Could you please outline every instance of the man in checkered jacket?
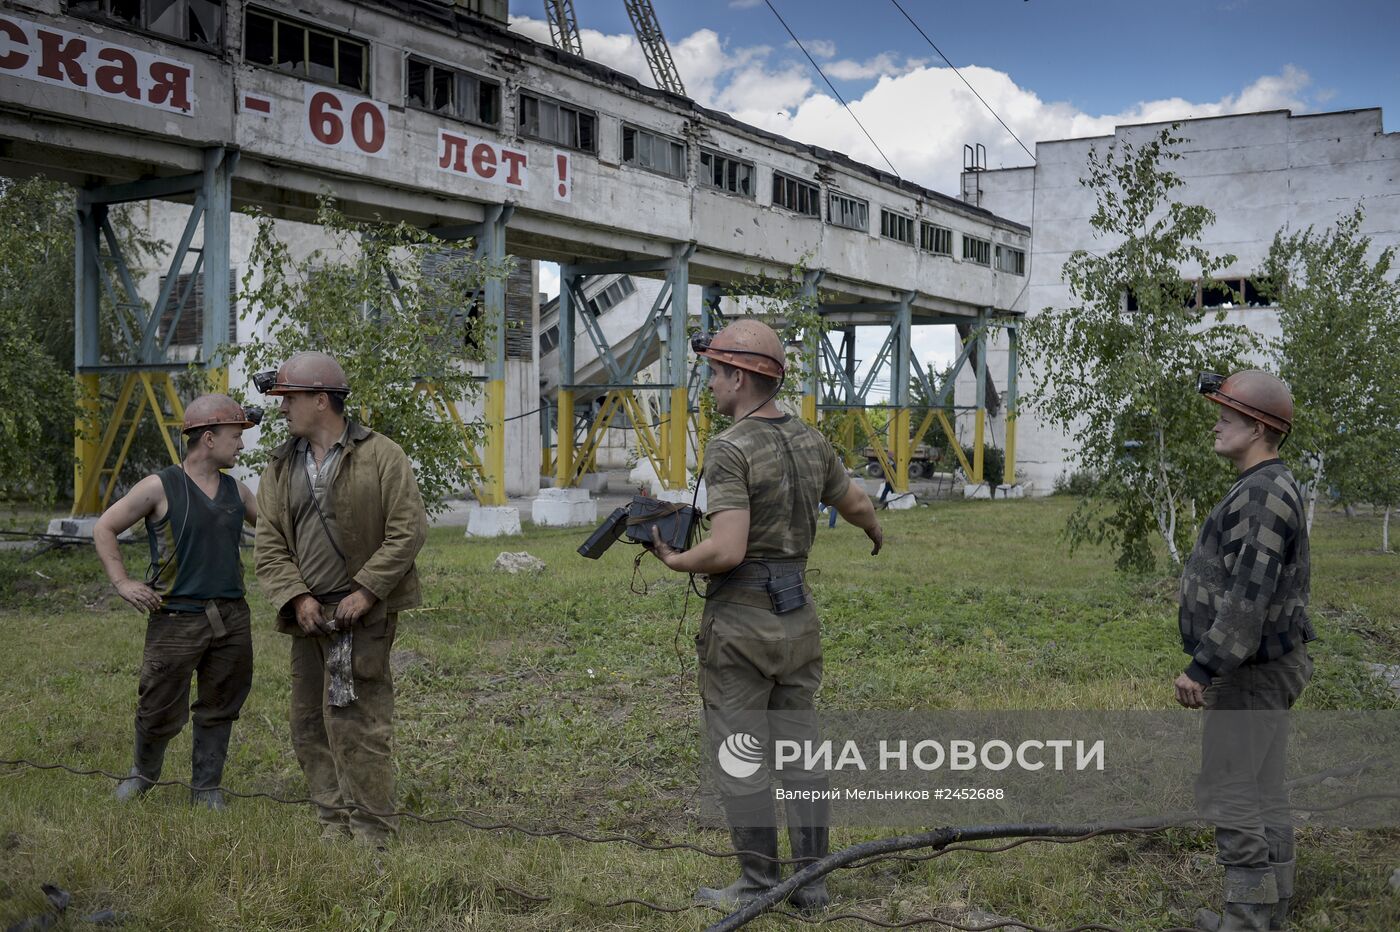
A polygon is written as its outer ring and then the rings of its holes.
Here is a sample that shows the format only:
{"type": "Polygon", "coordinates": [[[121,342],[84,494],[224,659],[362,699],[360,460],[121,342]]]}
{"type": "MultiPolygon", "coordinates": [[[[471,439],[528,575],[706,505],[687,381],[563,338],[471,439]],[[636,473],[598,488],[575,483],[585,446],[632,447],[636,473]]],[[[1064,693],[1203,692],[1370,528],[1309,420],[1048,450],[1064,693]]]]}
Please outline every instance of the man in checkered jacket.
{"type": "Polygon", "coordinates": [[[1250,369],[1225,378],[1203,374],[1200,391],[1221,407],[1213,432],[1215,453],[1233,461],[1240,477],[1208,516],[1182,576],[1179,621],[1183,646],[1192,661],[1174,683],[1177,701],[1188,708],[1205,708],[1201,772],[1196,787],[1198,810],[1216,824],[1217,859],[1225,868],[1225,904],[1223,916],[1203,909],[1197,916],[1197,928],[1241,932],[1286,929],[1295,868],[1293,832],[1284,777],[1288,735],[1287,712],[1308,682],[1314,669],[1305,644],[1316,636],[1306,613],[1309,591],[1309,546],[1301,491],[1277,452],[1292,426],[1293,404],[1287,385],[1268,373],[1250,369]]]}

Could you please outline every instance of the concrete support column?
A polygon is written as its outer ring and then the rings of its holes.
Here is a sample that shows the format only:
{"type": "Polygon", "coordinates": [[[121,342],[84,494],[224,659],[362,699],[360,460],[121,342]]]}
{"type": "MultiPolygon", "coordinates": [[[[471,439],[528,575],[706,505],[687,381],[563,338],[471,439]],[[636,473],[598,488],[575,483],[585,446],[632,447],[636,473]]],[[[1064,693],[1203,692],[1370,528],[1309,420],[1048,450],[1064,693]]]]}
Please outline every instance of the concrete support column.
{"type": "Polygon", "coordinates": [[[666,356],[669,360],[669,372],[671,385],[669,411],[665,433],[663,466],[667,475],[661,477],[666,487],[673,490],[684,489],[689,485],[687,452],[688,440],[688,316],[689,260],[695,249],[694,244],[676,245],[669,276],[670,292],[670,309],[666,356]]]}
{"type": "Polygon", "coordinates": [[[559,339],[558,346],[559,373],[557,407],[557,447],[555,457],[556,487],[567,487],[571,484],[574,468],[575,449],[574,424],[575,326],[572,289],[576,276],[570,265],[561,265],[558,316],[559,339]]]}
{"type": "MultiPolygon", "coordinates": [[[[484,456],[483,506],[504,506],[507,501],[505,486],[505,328],[505,280],[493,278],[486,282],[483,295],[484,309],[490,332],[487,366],[487,379],[485,399],[486,441],[484,456]]],[[[479,254],[496,264],[505,260],[505,228],[509,212],[506,205],[493,205],[487,209],[478,246],[479,254]]]]}
{"type": "Polygon", "coordinates": [[[1017,380],[1019,335],[1017,326],[1012,324],[1007,327],[1008,348],[1005,439],[1003,484],[1016,485],[1015,468],[1016,423],[1018,414],[1018,384],[1017,380]]]}
{"type": "MultiPolygon", "coordinates": [[[[697,357],[696,431],[698,437],[703,438],[708,436],[710,428],[710,420],[704,397],[711,375],[711,370],[706,357],[697,357]]],[[[723,290],[715,286],[706,286],[702,293],[702,303],[700,311],[700,328],[703,333],[710,334],[715,332],[715,325],[719,316],[719,307],[723,294],[723,290]]],[[[703,450],[697,450],[697,458],[703,454],[703,450]]]]}
{"type": "Polygon", "coordinates": [[[229,299],[231,275],[230,243],[231,179],[239,154],[219,147],[205,150],[202,184],[204,205],[202,254],[203,292],[203,315],[202,358],[206,366],[212,391],[227,392],[229,375],[226,364],[218,355],[218,347],[227,341],[231,309],[229,299]]]}
{"type": "Polygon", "coordinates": [[[914,294],[905,295],[898,304],[893,325],[896,330],[891,368],[890,399],[894,409],[889,423],[889,436],[895,474],[891,481],[896,493],[907,493],[910,456],[911,417],[909,408],[912,349],[912,317],[911,304],[914,294]]]}
{"type": "Polygon", "coordinates": [[[100,361],[99,316],[101,290],[99,261],[101,216],[106,212],[105,206],[88,204],[80,193],[75,220],[75,335],[74,357],[76,384],[73,515],[90,514],[99,510],[99,495],[95,482],[91,491],[84,495],[88,478],[100,470],[101,409],[99,375],[83,371],[85,367],[98,365],[100,361]]]}
{"type": "MultiPolygon", "coordinates": [[[[806,368],[801,409],[802,420],[813,427],[817,424],[820,383],[821,348],[822,332],[820,327],[814,326],[804,335],[805,359],[806,368]]],[[[818,310],[817,288],[824,275],[824,270],[804,270],[801,292],[810,311],[814,313],[818,310]]]]}
{"type": "Polygon", "coordinates": [[[974,336],[977,351],[976,370],[976,405],[974,427],[974,454],[972,483],[977,484],[984,482],[984,439],[986,406],[987,352],[986,331],[989,318],[986,309],[978,314],[977,329],[974,336]]]}

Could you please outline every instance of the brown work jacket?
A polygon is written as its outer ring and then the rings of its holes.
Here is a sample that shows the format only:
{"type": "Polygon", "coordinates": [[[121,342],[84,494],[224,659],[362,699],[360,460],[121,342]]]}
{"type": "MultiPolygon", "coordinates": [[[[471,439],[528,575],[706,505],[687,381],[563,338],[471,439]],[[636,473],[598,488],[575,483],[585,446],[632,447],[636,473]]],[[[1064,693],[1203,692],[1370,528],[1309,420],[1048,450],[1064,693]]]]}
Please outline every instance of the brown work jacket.
{"type": "MultiPolygon", "coordinates": [[[[414,561],[426,540],[427,517],[410,459],[394,441],[353,422],[330,491],[342,551],[353,582],[375,594],[389,614],[421,604],[421,591],[414,561]]],[[[257,495],[259,518],[254,548],[256,575],[264,594],[278,611],[277,624],[282,633],[300,634],[291,601],[311,592],[297,567],[295,529],[290,506],[289,483],[305,465],[294,453],[294,438],[277,446],[261,478],[257,495]]]]}

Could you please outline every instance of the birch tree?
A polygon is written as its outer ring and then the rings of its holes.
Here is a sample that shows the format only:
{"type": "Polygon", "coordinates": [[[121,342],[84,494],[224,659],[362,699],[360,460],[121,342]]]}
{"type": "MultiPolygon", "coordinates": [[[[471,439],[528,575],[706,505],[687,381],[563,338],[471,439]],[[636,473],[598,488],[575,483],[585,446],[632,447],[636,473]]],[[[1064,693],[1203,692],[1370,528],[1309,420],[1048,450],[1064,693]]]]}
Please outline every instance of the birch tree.
{"type": "Polygon", "coordinates": [[[1023,331],[1035,386],[1026,402],[1079,444],[1069,455],[1075,467],[1094,476],[1093,490],[1076,508],[1066,529],[1071,548],[1085,541],[1106,541],[1115,549],[1119,569],[1147,570],[1155,563],[1154,540],[1162,546],[1176,566],[1189,548],[1198,514],[1223,491],[1229,476],[1212,452],[1209,430],[1216,412],[1195,393],[1198,371],[1232,372],[1255,341],[1243,327],[1226,323],[1223,314],[1198,308],[1197,281],[1210,285],[1214,275],[1236,261],[1232,255],[1214,255],[1201,244],[1203,233],[1215,220],[1212,210],[1178,202],[1172,195],[1184,182],[1168,165],[1182,157],[1176,148],[1183,142],[1174,124],[1139,144],[1121,140],[1103,150],[1091,149],[1082,185],[1094,193],[1096,205],[1089,222],[1100,251],[1076,250],[1062,268],[1072,296],[1067,307],[1044,309],[1023,331]]]}

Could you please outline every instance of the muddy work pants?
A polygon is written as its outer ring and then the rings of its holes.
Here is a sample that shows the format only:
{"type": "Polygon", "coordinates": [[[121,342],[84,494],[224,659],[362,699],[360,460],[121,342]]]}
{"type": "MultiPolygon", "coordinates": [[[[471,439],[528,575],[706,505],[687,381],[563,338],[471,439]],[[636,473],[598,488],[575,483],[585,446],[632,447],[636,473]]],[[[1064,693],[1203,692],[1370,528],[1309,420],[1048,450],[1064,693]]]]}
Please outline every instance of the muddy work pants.
{"type": "Polygon", "coordinates": [[[352,834],[359,842],[380,845],[397,831],[398,819],[385,814],[393,810],[394,775],[392,757],[394,696],[390,656],[397,625],[397,613],[386,615],[379,605],[352,628],[352,672],[357,699],[341,709],[330,705],[327,695],[331,677],[326,663],[333,641],[328,637],[292,636],[290,732],[296,756],[307,780],[310,796],[316,801],[324,838],[352,834]]]}
{"type": "Polygon", "coordinates": [[[1206,691],[1202,739],[1202,765],[1196,788],[1198,811],[1216,824],[1217,861],[1227,868],[1259,871],[1261,877],[1267,867],[1294,861],[1294,833],[1285,776],[1289,729],[1288,712],[1312,676],[1313,665],[1305,645],[1276,660],[1243,666],[1213,681],[1206,691]]]}
{"type": "Polygon", "coordinates": [[[179,733],[192,715],[197,727],[212,727],[236,721],[252,686],[253,658],[249,607],[243,599],[212,600],[205,613],[155,612],[148,619],[140,678],[136,718],[137,733],[149,741],[165,741],[179,733]],[[192,677],[197,680],[197,697],[192,707],[190,701],[192,677]]]}
{"type": "MultiPolygon", "coordinates": [[[[763,746],[766,764],[747,776],[737,777],[721,769],[716,773],[721,794],[731,799],[769,790],[775,740],[818,741],[813,704],[822,679],[822,656],[819,621],[813,603],[780,615],[773,613],[769,596],[764,590],[729,584],[715,591],[706,603],[700,632],[696,639],[699,668],[698,677],[712,759],[725,740],[736,734],[749,734],[763,746]]],[[[813,775],[801,770],[801,760],[787,763],[779,775],[786,783],[823,779],[826,774],[813,775]]]]}

